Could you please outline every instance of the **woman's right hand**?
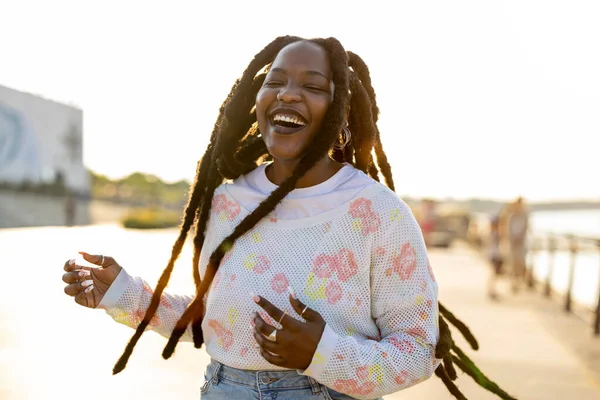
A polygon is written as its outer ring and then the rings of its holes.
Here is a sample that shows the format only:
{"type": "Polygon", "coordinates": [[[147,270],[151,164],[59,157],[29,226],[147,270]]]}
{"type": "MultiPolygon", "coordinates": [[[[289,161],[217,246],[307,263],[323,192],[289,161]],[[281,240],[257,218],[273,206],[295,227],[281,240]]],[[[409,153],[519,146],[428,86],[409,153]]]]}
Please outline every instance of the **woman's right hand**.
{"type": "Polygon", "coordinates": [[[77,265],[74,260],[68,260],[64,266],[65,273],[61,279],[68,285],[63,289],[66,294],[75,298],[75,302],[83,306],[91,308],[96,308],[99,304],[110,286],[120,272],[122,268],[112,257],[99,255],[91,255],[84,252],[80,252],[84,259],[89,262],[98,266],[98,268],[77,265]]]}

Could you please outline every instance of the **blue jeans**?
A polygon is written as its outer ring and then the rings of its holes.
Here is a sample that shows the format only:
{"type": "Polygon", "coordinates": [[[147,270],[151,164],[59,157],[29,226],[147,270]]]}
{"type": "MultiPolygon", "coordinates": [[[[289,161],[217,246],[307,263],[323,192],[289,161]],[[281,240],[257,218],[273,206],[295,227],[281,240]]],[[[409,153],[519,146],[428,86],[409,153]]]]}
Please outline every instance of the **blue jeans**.
{"type": "Polygon", "coordinates": [[[348,400],[353,399],[353,397],[339,393],[320,384],[312,378],[298,374],[296,371],[289,370],[285,371],[263,371],[243,370],[232,368],[213,360],[208,366],[205,375],[206,380],[201,389],[201,400],[225,399],[242,400],[250,399],[263,400],[348,400]]]}

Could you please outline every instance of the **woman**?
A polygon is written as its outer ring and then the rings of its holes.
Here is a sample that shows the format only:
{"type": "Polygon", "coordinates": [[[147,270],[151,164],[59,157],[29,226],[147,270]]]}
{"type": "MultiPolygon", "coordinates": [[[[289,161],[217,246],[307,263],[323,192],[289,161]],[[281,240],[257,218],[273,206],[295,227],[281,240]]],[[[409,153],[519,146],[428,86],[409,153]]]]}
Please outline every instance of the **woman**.
{"type": "Polygon", "coordinates": [[[439,318],[442,336],[439,342],[437,288],[420,230],[408,207],[393,192],[392,175],[376,127],[378,111],[367,67],[359,57],[345,50],[335,38],[307,40],[294,37],[279,37],[256,55],[222,106],[207,149],[199,164],[180,232],[168,264],[154,292],[143,280],[129,276],[112,258],[82,253],[84,258],[102,268],[85,268],[70,260],[65,265],[65,292],[83,306],[103,309],[116,320],[137,329],[113,373],[122,371],[139,337],[148,327],[169,338],[163,357],[170,358],[179,339],[193,340],[197,348],[204,343],[212,361],[207,370],[201,398],[260,398],[271,395],[280,399],[333,398],[376,398],[408,387],[429,378],[435,369],[456,397],[462,396],[449,379],[456,378],[448,349],[455,349],[445,321],[439,318]],[[187,234],[195,221],[193,271],[197,289],[194,297],[169,295],[163,292],[187,234]],[[442,357],[447,368],[437,368],[442,357]],[[388,186],[378,183],[380,173],[388,186]]]}
{"type": "Polygon", "coordinates": [[[489,242],[488,247],[489,258],[492,269],[488,282],[488,296],[493,300],[497,300],[498,296],[496,288],[496,282],[502,271],[503,260],[501,252],[500,242],[499,217],[495,215],[491,218],[490,225],[490,230],[488,242],[489,242]]]}
{"type": "Polygon", "coordinates": [[[515,293],[519,291],[520,284],[525,275],[526,269],[527,239],[529,221],[528,212],[522,197],[518,197],[512,204],[507,219],[507,238],[512,270],[511,277],[511,289],[515,293]]]}

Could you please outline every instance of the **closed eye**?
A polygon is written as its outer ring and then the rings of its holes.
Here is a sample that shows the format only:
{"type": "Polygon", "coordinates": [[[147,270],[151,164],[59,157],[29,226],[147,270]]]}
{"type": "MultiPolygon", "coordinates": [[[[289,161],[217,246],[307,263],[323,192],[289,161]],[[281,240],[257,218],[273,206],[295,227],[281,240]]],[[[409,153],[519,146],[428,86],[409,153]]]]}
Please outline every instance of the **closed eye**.
{"type": "Polygon", "coordinates": [[[327,91],[322,88],[318,86],[314,86],[310,85],[312,86],[305,86],[307,89],[317,91],[323,91],[321,92],[327,91]]]}
{"type": "Polygon", "coordinates": [[[264,83],[264,86],[278,86],[282,85],[282,82],[278,81],[268,81],[264,83]]]}

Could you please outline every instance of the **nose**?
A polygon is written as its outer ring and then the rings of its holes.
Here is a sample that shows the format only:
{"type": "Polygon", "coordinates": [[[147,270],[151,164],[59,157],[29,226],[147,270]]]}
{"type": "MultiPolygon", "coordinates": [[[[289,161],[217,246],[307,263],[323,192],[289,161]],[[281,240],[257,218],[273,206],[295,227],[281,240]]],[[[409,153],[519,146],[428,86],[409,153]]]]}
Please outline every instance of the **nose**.
{"type": "Polygon", "coordinates": [[[287,85],[282,87],[277,95],[277,99],[283,102],[288,103],[293,103],[302,101],[302,98],[299,92],[299,90],[291,85],[287,85]]]}

